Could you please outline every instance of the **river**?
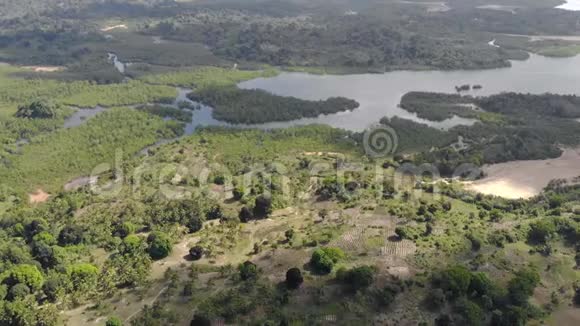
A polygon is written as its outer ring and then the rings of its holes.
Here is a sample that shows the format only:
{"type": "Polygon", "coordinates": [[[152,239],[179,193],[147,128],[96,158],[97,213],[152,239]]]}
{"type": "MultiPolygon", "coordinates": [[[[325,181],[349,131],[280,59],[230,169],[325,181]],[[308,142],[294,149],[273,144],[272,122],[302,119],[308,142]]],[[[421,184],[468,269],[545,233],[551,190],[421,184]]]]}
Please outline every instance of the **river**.
{"type": "MultiPolygon", "coordinates": [[[[269,129],[317,123],[355,131],[361,131],[378,122],[381,118],[396,116],[427,124],[436,128],[446,129],[458,125],[472,125],[476,120],[457,117],[440,122],[428,121],[398,107],[401,97],[406,93],[412,91],[425,91],[451,93],[455,93],[455,86],[466,84],[484,86],[480,89],[462,93],[477,96],[484,96],[508,91],[539,94],[547,92],[562,94],[580,94],[580,56],[565,58],[550,58],[532,54],[526,61],[512,61],[512,67],[482,70],[432,71],[396,71],[379,74],[329,75],[318,75],[303,73],[282,73],[272,78],[260,78],[240,83],[238,87],[246,89],[262,89],[278,95],[291,96],[308,100],[321,100],[336,96],[341,96],[353,99],[360,103],[360,107],[353,111],[283,122],[274,122],[256,125],[235,125],[236,127],[269,129]]],[[[192,122],[186,126],[186,134],[191,134],[197,127],[211,125],[234,126],[225,122],[213,119],[211,107],[202,106],[200,110],[194,110],[192,122]]],[[[189,101],[186,96],[188,89],[179,89],[176,105],[179,101],[189,101]]],[[[125,65],[113,57],[118,64],[125,65]]]]}
{"type": "Polygon", "coordinates": [[[508,91],[539,94],[547,92],[563,94],[580,94],[580,56],[568,58],[548,58],[532,54],[527,61],[512,61],[512,67],[486,70],[430,71],[398,71],[381,74],[335,75],[315,75],[303,73],[283,73],[275,77],[267,78],[260,78],[240,83],[239,87],[246,89],[262,89],[278,95],[291,96],[311,100],[319,100],[334,96],[342,96],[356,100],[360,103],[360,107],[352,112],[346,112],[310,119],[274,124],[280,126],[320,123],[350,130],[360,131],[379,121],[383,116],[391,117],[396,116],[420,122],[425,122],[434,127],[445,128],[459,124],[469,124],[471,120],[456,118],[441,122],[430,122],[417,118],[417,116],[398,107],[401,97],[406,93],[412,91],[424,91],[454,93],[457,85],[469,84],[473,85],[478,84],[484,87],[480,90],[473,90],[464,94],[484,96],[508,91]]]}

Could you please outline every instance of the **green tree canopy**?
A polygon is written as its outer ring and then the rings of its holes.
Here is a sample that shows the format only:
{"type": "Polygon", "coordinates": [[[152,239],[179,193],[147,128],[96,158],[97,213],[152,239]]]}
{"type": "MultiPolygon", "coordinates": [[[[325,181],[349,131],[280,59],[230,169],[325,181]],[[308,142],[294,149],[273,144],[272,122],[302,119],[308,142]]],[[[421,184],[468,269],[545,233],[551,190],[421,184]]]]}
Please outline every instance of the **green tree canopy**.
{"type": "Polygon", "coordinates": [[[70,279],[71,285],[74,291],[88,293],[95,289],[97,284],[98,272],[98,268],[92,264],[84,263],[79,263],[67,267],[67,273],[70,279]]]}
{"type": "Polygon", "coordinates": [[[162,259],[168,256],[172,251],[172,242],[168,235],[164,233],[160,232],[153,232],[148,236],[147,241],[149,245],[148,248],[148,252],[152,259],[157,260],[162,259]]]}
{"type": "Polygon", "coordinates": [[[345,258],[345,254],[342,250],[338,248],[327,247],[325,248],[320,248],[314,251],[311,258],[310,263],[314,269],[318,272],[323,274],[327,274],[331,272],[335,264],[339,261],[345,258]]]}
{"type": "Polygon", "coordinates": [[[36,100],[27,104],[19,106],[15,116],[19,118],[38,119],[49,119],[54,118],[58,115],[59,106],[47,101],[40,100],[36,100]]]}
{"type": "Polygon", "coordinates": [[[39,290],[41,288],[44,281],[44,277],[37,267],[33,265],[22,264],[13,267],[8,271],[2,274],[3,283],[13,286],[17,284],[23,284],[27,286],[33,291],[39,290]]]}

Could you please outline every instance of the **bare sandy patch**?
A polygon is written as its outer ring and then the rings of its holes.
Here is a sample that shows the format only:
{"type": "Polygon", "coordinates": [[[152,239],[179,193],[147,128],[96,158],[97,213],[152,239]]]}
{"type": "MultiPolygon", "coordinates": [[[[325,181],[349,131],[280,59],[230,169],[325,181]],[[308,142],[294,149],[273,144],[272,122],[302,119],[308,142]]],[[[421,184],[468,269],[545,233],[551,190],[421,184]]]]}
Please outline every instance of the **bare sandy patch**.
{"type": "Polygon", "coordinates": [[[47,201],[49,199],[50,195],[41,189],[39,188],[34,192],[29,194],[29,202],[34,204],[39,203],[43,203],[47,201]]]}
{"type": "Polygon", "coordinates": [[[61,66],[25,66],[22,68],[26,69],[31,70],[35,72],[44,72],[42,73],[49,72],[56,72],[64,70],[65,68],[61,66]]]}
{"type": "Polygon", "coordinates": [[[126,29],[128,28],[127,25],[123,24],[117,24],[119,25],[107,26],[101,29],[102,32],[107,32],[116,29],[126,29]]]}
{"type": "Polygon", "coordinates": [[[539,195],[551,180],[558,179],[572,180],[580,175],[580,149],[565,149],[561,157],[554,159],[541,160],[519,161],[489,165],[483,168],[487,176],[480,180],[467,184],[468,189],[485,194],[494,195],[510,199],[529,198],[539,195]]]}

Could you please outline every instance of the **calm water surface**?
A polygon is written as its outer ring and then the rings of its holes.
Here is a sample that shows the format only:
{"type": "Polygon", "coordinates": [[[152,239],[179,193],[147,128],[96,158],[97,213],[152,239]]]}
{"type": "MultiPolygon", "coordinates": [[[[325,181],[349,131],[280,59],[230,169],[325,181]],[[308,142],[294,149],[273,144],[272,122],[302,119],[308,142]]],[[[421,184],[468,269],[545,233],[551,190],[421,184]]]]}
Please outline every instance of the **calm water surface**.
{"type": "Polygon", "coordinates": [[[283,73],[275,77],[256,79],[238,84],[243,89],[262,89],[279,95],[290,96],[311,100],[319,100],[334,96],[342,96],[357,100],[361,106],[352,112],[346,112],[310,119],[304,119],[288,122],[267,124],[276,127],[317,123],[321,123],[344,129],[360,131],[379,121],[383,117],[397,116],[425,123],[438,128],[447,128],[459,124],[470,124],[474,121],[457,117],[443,122],[431,122],[420,119],[413,114],[398,107],[401,97],[409,91],[425,91],[451,93],[455,93],[455,86],[465,84],[482,85],[484,89],[462,93],[479,96],[490,95],[508,91],[539,94],[547,92],[563,94],[580,94],[580,56],[569,58],[547,58],[533,54],[527,61],[512,61],[512,67],[488,70],[432,71],[399,71],[382,74],[368,74],[337,76],[327,75],[314,75],[302,73],[283,73]]]}
{"type": "MultiPolygon", "coordinates": [[[[398,107],[401,97],[406,93],[412,91],[422,91],[455,93],[455,86],[464,84],[482,85],[483,89],[462,93],[477,96],[484,96],[508,91],[539,94],[547,92],[562,94],[580,94],[580,56],[569,58],[549,58],[536,55],[532,55],[527,61],[512,61],[512,67],[487,70],[429,71],[398,71],[381,74],[364,74],[339,76],[333,75],[314,75],[303,73],[283,73],[273,78],[260,78],[240,83],[238,86],[245,89],[262,89],[278,95],[289,96],[310,100],[321,100],[336,96],[342,96],[356,100],[360,103],[360,107],[352,112],[345,112],[312,118],[307,118],[291,121],[249,125],[234,125],[214,119],[212,115],[212,108],[205,106],[193,112],[192,122],[186,126],[186,134],[192,134],[197,127],[212,125],[270,129],[318,123],[355,131],[361,131],[378,122],[381,118],[397,116],[427,124],[433,127],[445,129],[458,125],[472,125],[476,120],[457,117],[440,122],[427,121],[419,118],[415,115],[398,107]]],[[[191,90],[179,88],[175,103],[188,100],[186,94],[191,90]]],[[[77,126],[81,121],[75,121],[77,126]]]]}

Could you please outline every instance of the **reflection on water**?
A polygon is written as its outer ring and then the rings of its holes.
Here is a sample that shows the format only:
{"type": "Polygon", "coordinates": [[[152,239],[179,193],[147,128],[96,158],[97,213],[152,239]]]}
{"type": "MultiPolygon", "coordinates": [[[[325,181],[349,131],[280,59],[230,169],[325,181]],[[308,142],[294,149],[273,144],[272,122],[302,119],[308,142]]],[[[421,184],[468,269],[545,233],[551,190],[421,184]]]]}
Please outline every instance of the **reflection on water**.
{"type": "MultiPolygon", "coordinates": [[[[383,117],[399,117],[430,125],[435,128],[446,129],[459,125],[472,125],[478,120],[456,117],[438,122],[421,119],[415,114],[402,109],[398,106],[403,95],[411,91],[420,91],[454,93],[456,85],[482,85],[484,89],[472,90],[461,94],[477,95],[484,96],[508,91],[539,94],[547,92],[563,94],[580,94],[580,57],[564,58],[548,58],[532,54],[527,61],[512,61],[512,67],[484,70],[430,71],[396,71],[383,74],[335,75],[314,75],[303,73],[283,73],[275,77],[267,78],[260,78],[240,83],[238,87],[246,89],[262,89],[278,95],[295,97],[308,100],[324,100],[330,97],[341,96],[353,99],[360,103],[360,107],[350,112],[343,112],[311,118],[307,118],[291,121],[249,125],[233,125],[226,122],[217,120],[212,117],[212,108],[202,105],[199,110],[194,110],[191,123],[186,125],[185,134],[191,134],[200,126],[227,126],[231,127],[271,129],[310,124],[327,124],[334,127],[357,131],[363,130],[376,123],[383,117]]],[[[185,96],[192,90],[179,88],[177,97],[173,105],[177,106],[180,101],[196,104],[185,96]]],[[[119,61],[114,54],[109,54],[112,61],[118,69],[125,69],[125,64],[119,61]]]]}
{"type": "Polygon", "coordinates": [[[448,128],[459,123],[466,124],[473,123],[473,120],[457,118],[442,122],[433,122],[420,119],[416,115],[398,107],[401,98],[406,92],[417,91],[455,93],[455,86],[467,84],[474,85],[483,85],[482,89],[461,93],[467,95],[484,96],[508,91],[539,94],[547,92],[566,94],[580,94],[580,57],[566,58],[549,58],[536,55],[532,55],[527,61],[512,61],[512,67],[486,70],[432,71],[396,71],[383,74],[336,75],[314,75],[302,73],[285,73],[269,78],[260,78],[238,84],[243,89],[262,89],[278,95],[291,96],[309,100],[320,100],[335,96],[342,96],[357,100],[361,106],[354,111],[291,122],[298,125],[303,122],[327,124],[335,127],[358,131],[363,130],[385,117],[399,117],[425,123],[437,128],[448,128]]]}
{"type": "Polygon", "coordinates": [[[64,124],[64,128],[71,128],[76,127],[84,123],[89,119],[106,110],[107,109],[100,106],[97,106],[93,108],[80,108],[75,111],[70,117],[66,119],[64,124]]]}
{"type": "Polygon", "coordinates": [[[178,88],[178,94],[175,101],[174,100],[173,106],[178,108],[179,102],[186,102],[192,104],[196,106],[199,105],[199,109],[193,110],[192,113],[192,121],[185,126],[185,134],[188,135],[193,133],[198,127],[203,126],[228,126],[229,124],[225,122],[214,119],[212,115],[212,108],[190,100],[187,96],[191,89],[182,88],[178,88]]]}

